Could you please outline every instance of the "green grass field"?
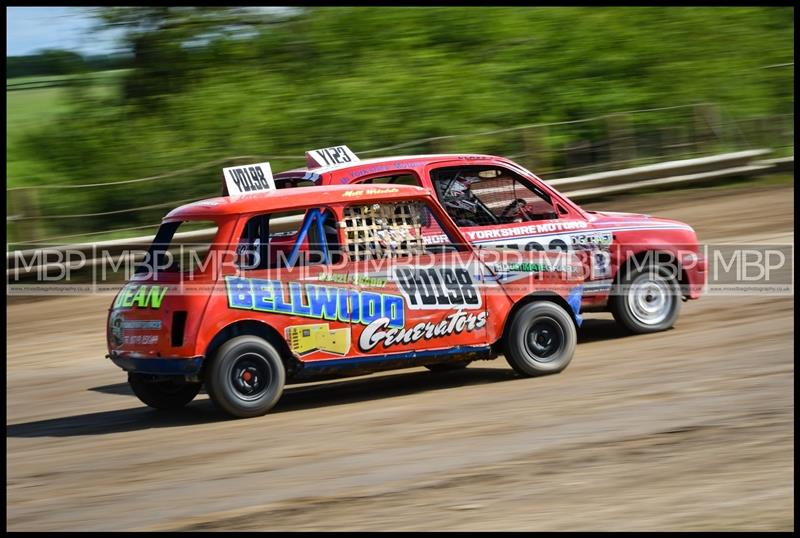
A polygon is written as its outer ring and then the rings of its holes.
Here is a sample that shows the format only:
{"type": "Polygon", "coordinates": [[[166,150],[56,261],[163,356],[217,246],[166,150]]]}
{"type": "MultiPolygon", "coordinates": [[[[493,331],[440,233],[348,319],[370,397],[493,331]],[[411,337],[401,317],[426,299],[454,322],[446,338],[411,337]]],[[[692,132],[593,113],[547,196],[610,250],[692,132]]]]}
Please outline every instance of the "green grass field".
{"type": "MultiPolygon", "coordinates": [[[[59,114],[67,110],[69,106],[66,87],[38,88],[7,90],[7,187],[21,186],[36,182],[36,178],[47,172],[43,164],[25,156],[21,150],[25,135],[39,128],[45,128],[54,121],[59,114]]],[[[92,79],[92,91],[104,95],[112,95],[117,92],[120,76],[127,70],[114,70],[87,74],[80,77],[92,79]]],[[[7,86],[17,84],[42,81],[55,82],[62,80],[67,81],[75,77],[67,75],[62,76],[23,77],[7,79],[7,86]]]]}
{"type": "Polygon", "coordinates": [[[11,187],[20,186],[32,182],[36,175],[43,173],[42,165],[23,156],[21,150],[23,140],[26,134],[38,128],[48,126],[60,112],[66,109],[64,97],[65,88],[42,88],[21,90],[7,92],[7,185],[11,187]]]}
{"type": "MultiPolygon", "coordinates": [[[[9,86],[41,82],[49,84],[76,78],[71,76],[24,77],[7,79],[7,188],[54,182],[48,179],[52,172],[48,168],[47,164],[37,159],[35,153],[24,147],[26,135],[37,130],[56,126],[57,117],[68,110],[70,106],[69,96],[70,88],[64,86],[36,87],[8,90],[9,86]]],[[[111,70],[80,75],[81,79],[90,79],[90,91],[99,96],[112,97],[119,92],[121,76],[129,70],[111,70]]],[[[703,188],[738,188],[755,184],[762,185],[793,183],[793,174],[776,174],[754,179],[728,179],[702,184],[703,188]]],[[[40,239],[72,235],[76,232],[65,231],[59,226],[58,221],[26,221],[25,239],[40,239]]],[[[154,233],[155,227],[111,232],[89,228],[85,231],[100,233],[65,239],[66,242],[92,240],[96,241],[141,236],[154,233]]],[[[7,215],[15,215],[24,204],[16,208],[12,207],[13,199],[7,201],[7,215]]],[[[10,230],[21,225],[15,223],[8,226],[7,241],[19,239],[10,230]]],[[[789,154],[793,154],[793,148],[788,147],[784,150],[789,154]]],[[[694,188],[693,184],[683,188],[694,188]]]]}
{"type": "MultiPolygon", "coordinates": [[[[7,124],[7,161],[6,188],[10,188],[45,182],[41,180],[49,174],[46,164],[36,159],[23,150],[26,135],[39,129],[44,129],[54,125],[58,116],[69,109],[69,88],[65,86],[39,87],[8,89],[16,85],[41,82],[53,83],[66,82],[75,77],[70,75],[64,76],[52,76],[7,78],[7,124]]],[[[119,78],[128,70],[111,70],[80,75],[84,79],[90,79],[91,83],[90,91],[102,96],[112,96],[119,91],[119,78]]],[[[57,227],[42,223],[30,223],[35,229],[33,235],[44,237],[61,235],[57,227]]],[[[11,215],[16,209],[12,207],[13,199],[7,198],[7,215],[11,215]]],[[[7,241],[12,241],[11,225],[7,229],[7,241]]]]}

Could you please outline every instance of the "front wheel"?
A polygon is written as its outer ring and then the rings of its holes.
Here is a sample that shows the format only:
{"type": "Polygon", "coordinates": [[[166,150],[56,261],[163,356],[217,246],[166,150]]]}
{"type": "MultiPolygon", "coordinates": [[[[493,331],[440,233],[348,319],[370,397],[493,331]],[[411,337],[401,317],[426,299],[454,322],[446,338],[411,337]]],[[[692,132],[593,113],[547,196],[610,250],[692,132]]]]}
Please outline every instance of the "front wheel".
{"type": "Polygon", "coordinates": [[[565,369],[573,357],[577,341],[577,333],[575,325],[569,314],[560,305],[547,301],[540,301],[526,304],[516,312],[510,323],[506,337],[505,355],[508,362],[516,372],[526,376],[537,376],[557,373],[565,369]]]}
{"type": "Polygon", "coordinates": [[[633,333],[640,334],[662,331],[672,327],[679,314],[681,305],[681,295],[679,283],[667,266],[652,263],[640,268],[635,268],[621,278],[619,283],[609,300],[610,309],[615,320],[633,333]]]}
{"type": "Polygon", "coordinates": [[[201,388],[201,383],[193,383],[185,382],[181,379],[159,379],[136,373],[128,373],[128,382],[135,395],[145,404],[158,410],[175,410],[183,407],[193,400],[201,388]]]}
{"type": "Polygon", "coordinates": [[[273,345],[261,338],[254,336],[244,335],[232,339],[222,345],[213,358],[206,374],[206,387],[212,401],[221,409],[230,415],[241,418],[253,417],[266,414],[277,402],[282,394],[285,383],[286,373],[280,355],[273,345]]]}

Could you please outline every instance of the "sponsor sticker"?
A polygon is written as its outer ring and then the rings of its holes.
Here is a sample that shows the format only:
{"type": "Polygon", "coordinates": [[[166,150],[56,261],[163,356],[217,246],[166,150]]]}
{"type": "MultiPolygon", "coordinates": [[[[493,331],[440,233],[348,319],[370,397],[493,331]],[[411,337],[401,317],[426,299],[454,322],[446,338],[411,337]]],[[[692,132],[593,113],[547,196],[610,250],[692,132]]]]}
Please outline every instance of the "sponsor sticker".
{"type": "Polygon", "coordinates": [[[349,350],[351,337],[349,328],[331,330],[329,323],[292,326],[287,327],[285,331],[287,341],[292,351],[300,355],[305,355],[317,351],[322,351],[338,355],[346,355],[349,350]]]}
{"type": "Polygon", "coordinates": [[[322,273],[317,278],[318,281],[339,283],[344,284],[353,284],[359,286],[378,288],[384,288],[387,284],[386,278],[372,277],[368,275],[348,274],[350,275],[340,274],[328,274],[322,273]]]}
{"type": "Polygon", "coordinates": [[[137,288],[135,285],[127,285],[119,294],[114,304],[114,308],[122,307],[127,308],[133,307],[144,308],[159,309],[162,303],[168,289],[166,286],[152,285],[142,285],[137,288]]]}
{"type": "Polygon", "coordinates": [[[458,310],[437,323],[427,321],[418,323],[412,327],[390,328],[388,319],[382,318],[374,321],[364,329],[359,339],[359,348],[364,352],[369,352],[381,343],[384,349],[396,345],[406,345],[423,340],[429,340],[466,332],[471,332],[483,328],[486,324],[488,313],[484,311],[477,313],[470,313],[458,310]]]}
{"type": "Polygon", "coordinates": [[[157,344],[159,340],[159,335],[123,335],[123,344],[132,345],[150,345],[157,344]]]}
{"type": "Polygon", "coordinates": [[[386,194],[399,192],[399,189],[395,188],[367,188],[369,189],[357,190],[350,190],[346,191],[341,195],[344,197],[355,197],[367,195],[386,194]]]}
{"type": "Polygon", "coordinates": [[[402,297],[390,294],[355,290],[341,287],[293,282],[286,283],[276,280],[254,279],[225,276],[229,307],[233,308],[288,315],[367,325],[379,318],[387,318],[391,327],[403,327],[405,322],[405,313],[402,297]]]}
{"type": "Polygon", "coordinates": [[[161,330],[161,320],[123,320],[122,323],[122,329],[151,330],[161,330]]]}
{"type": "Polygon", "coordinates": [[[593,233],[588,233],[570,234],[572,245],[576,248],[590,248],[594,246],[607,246],[611,245],[613,237],[612,232],[595,232],[593,233]]]}
{"type": "Polygon", "coordinates": [[[563,263],[553,263],[546,261],[542,262],[520,262],[498,263],[491,263],[486,265],[494,272],[497,273],[522,272],[534,273],[547,272],[554,272],[569,273],[578,272],[582,269],[578,266],[574,266],[563,263]]]}

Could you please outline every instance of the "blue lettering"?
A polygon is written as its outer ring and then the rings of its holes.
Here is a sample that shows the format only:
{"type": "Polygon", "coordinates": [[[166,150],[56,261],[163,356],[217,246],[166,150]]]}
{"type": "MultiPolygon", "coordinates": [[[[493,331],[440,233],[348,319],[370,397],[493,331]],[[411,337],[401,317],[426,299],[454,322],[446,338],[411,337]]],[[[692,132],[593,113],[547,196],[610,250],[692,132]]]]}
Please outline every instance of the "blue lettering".
{"type": "Polygon", "coordinates": [[[402,328],[405,326],[404,313],[404,302],[401,297],[388,295],[383,295],[382,298],[383,303],[382,307],[383,313],[383,317],[388,317],[390,321],[388,326],[396,328],[402,328]]]}
{"type": "Polygon", "coordinates": [[[367,292],[363,292],[361,295],[360,305],[361,319],[361,324],[368,324],[382,316],[381,308],[381,299],[378,294],[367,292]]]}
{"type": "MultiPolygon", "coordinates": [[[[359,292],[352,290],[347,292],[344,289],[340,295],[340,318],[343,311],[348,313],[348,318],[352,323],[356,323],[360,322],[361,317],[360,300],[360,296],[359,292]],[[345,310],[341,310],[343,306],[345,310]]],[[[343,316],[342,319],[344,321],[343,316]]]]}
{"type": "Polygon", "coordinates": [[[253,305],[252,285],[251,280],[233,277],[226,277],[226,281],[228,289],[228,297],[229,307],[236,308],[251,309],[253,305]]]}
{"type": "Polygon", "coordinates": [[[389,318],[389,327],[400,328],[405,326],[404,298],[396,295],[387,295],[371,292],[361,292],[347,288],[307,284],[292,282],[288,283],[288,298],[284,295],[283,282],[273,280],[230,277],[225,277],[229,307],[233,308],[293,315],[335,321],[358,323],[366,325],[380,318],[389,318]]]}
{"type": "Polygon", "coordinates": [[[289,285],[291,301],[293,308],[293,313],[302,316],[310,316],[310,307],[306,305],[303,305],[302,296],[302,289],[301,284],[294,282],[288,284],[289,285]]]}
{"type": "Polygon", "coordinates": [[[348,291],[345,289],[337,289],[338,299],[338,312],[337,316],[340,321],[346,322],[351,320],[351,311],[348,291]]]}
{"type": "Polygon", "coordinates": [[[340,289],[324,286],[320,286],[309,284],[306,287],[310,308],[310,317],[323,318],[327,320],[336,320],[337,293],[340,289]]]}
{"type": "Polygon", "coordinates": [[[252,308],[256,310],[269,312],[274,310],[274,298],[272,290],[271,281],[265,280],[258,280],[252,279],[253,289],[253,304],[252,308]]]}
{"type": "Polygon", "coordinates": [[[274,299],[274,311],[281,313],[290,314],[293,312],[291,303],[287,304],[284,300],[283,292],[282,287],[280,281],[270,281],[272,285],[274,294],[273,301],[274,299]]]}

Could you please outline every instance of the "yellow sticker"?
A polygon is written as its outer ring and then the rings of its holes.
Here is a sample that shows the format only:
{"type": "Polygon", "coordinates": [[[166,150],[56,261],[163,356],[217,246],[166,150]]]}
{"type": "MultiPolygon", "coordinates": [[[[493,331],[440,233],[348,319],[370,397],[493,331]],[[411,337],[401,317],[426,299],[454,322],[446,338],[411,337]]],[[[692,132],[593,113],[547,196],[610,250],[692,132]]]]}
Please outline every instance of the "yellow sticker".
{"type": "Polygon", "coordinates": [[[316,351],[322,351],[340,355],[344,355],[349,351],[350,343],[350,328],[331,330],[329,324],[310,324],[287,327],[285,332],[291,350],[299,355],[304,355],[316,351]]]}

